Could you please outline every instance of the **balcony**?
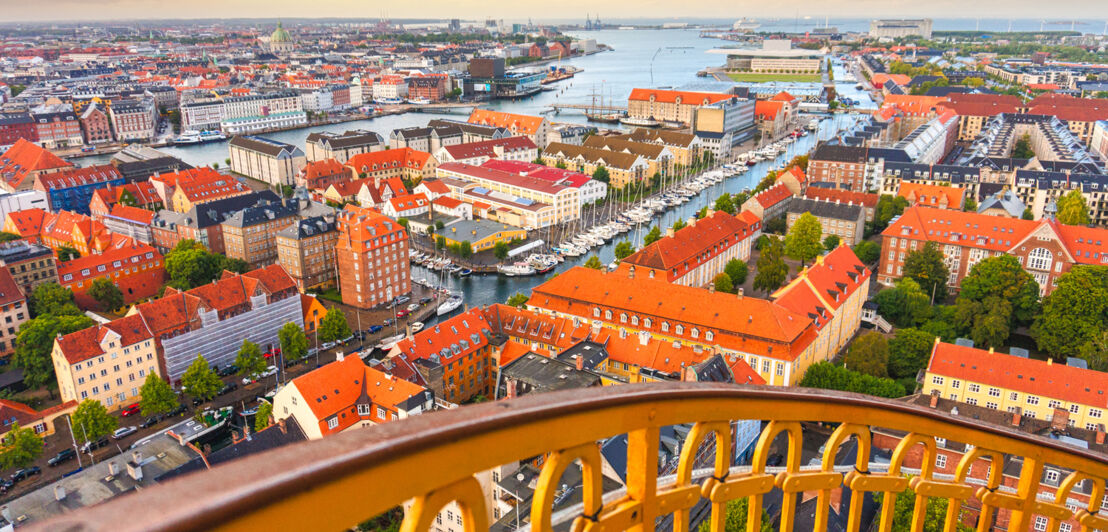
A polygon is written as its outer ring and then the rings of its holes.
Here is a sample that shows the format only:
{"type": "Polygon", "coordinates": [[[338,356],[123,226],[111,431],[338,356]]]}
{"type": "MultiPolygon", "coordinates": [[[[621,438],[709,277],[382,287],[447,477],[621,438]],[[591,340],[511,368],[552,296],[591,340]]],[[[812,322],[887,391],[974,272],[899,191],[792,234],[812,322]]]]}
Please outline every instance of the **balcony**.
{"type": "MultiPolygon", "coordinates": [[[[546,455],[529,512],[531,529],[612,530],[650,530],[660,518],[671,517],[675,532],[686,532],[690,508],[707,500],[711,530],[723,532],[726,502],[748,498],[750,530],[758,530],[764,496],[775,492],[780,501],[780,530],[793,531],[797,505],[805,493],[818,496],[813,529],[827,529],[831,491],[846,486],[854,493],[883,494],[874,522],[877,530],[892,531],[895,495],[911,487],[917,495],[911,530],[923,530],[927,498],[949,498],[945,527],[952,531],[963,501],[975,500],[980,509],[979,530],[989,529],[992,516],[1004,509],[1008,514],[1007,530],[1028,530],[1046,520],[1047,530],[1056,531],[1063,520],[1076,520],[1083,530],[1108,529],[1108,518],[1098,515],[1108,464],[1100,454],[1054,440],[917,406],[859,395],[793,388],[749,387],[704,383],[669,383],[580,389],[451,409],[270,451],[113,500],[42,524],[44,529],[127,530],[343,530],[412,499],[402,531],[429,530],[442,506],[455,500],[462,509],[466,532],[488,530],[486,497],[474,474],[511,461],[546,455]],[[717,449],[730,449],[729,420],[758,419],[768,421],[755,445],[751,465],[732,467],[727,454],[709,453],[707,469],[697,469],[694,462],[707,441],[717,449]],[[627,434],[626,488],[602,494],[601,460],[597,440],[627,434]],[[672,473],[659,477],[657,456],[662,426],[693,424],[672,473]],[[552,511],[560,477],[569,464],[580,461],[583,504],[552,511]],[[824,443],[818,463],[802,465],[803,422],[823,421],[837,426],[824,443]],[[933,472],[937,440],[971,443],[952,478],[945,479],[933,472]],[[884,464],[871,460],[871,425],[906,434],[884,464]],[[1050,497],[1038,493],[1046,465],[1072,471],[1050,485],[1050,497]],[[1086,479],[1092,508],[1067,508],[1068,497],[1086,479]],[[1020,456],[1018,486],[1003,487],[1001,468],[1020,456]],[[923,467],[909,479],[904,462],[921,445],[923,467]],[[841,447],[853,437],[857,452],[844,467],[835,461],[841,447]],[[971,482],[970,465],[990,459],[985,481],[971,482]],[[786,456],[781,467],[767,468],[770,447],[776,443],[786,456]]],[[[859,530],[864,497],[853,496],[842,508],[849,530],[859,530]]]]}

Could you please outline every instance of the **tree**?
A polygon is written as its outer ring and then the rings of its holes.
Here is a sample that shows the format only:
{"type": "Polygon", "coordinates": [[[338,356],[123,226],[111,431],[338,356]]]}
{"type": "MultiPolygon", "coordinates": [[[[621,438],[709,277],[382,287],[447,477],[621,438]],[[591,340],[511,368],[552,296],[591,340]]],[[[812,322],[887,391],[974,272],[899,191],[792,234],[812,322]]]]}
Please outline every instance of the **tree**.
{"type": "Polygon", "coordinates": [[[508,258],[510,250],[508,243],[503,241],[499,241],[494,244],[493,251],[494,255],[497,259],[502,261],[508,258]]]}
{"type": "Polygon", "coordinates": [[[349,337],[351,333],[347,320],[342,310],[336,307],[333,307],[329,309],[320,322],[319,329],[319,339],[324,342],[335,342],[349,337]]]}
{"type": "Polygon", "coordinates": [[[977,200],[971,197],[966,197],[964,202],[963,211],[968,212],[976,212],[978,207],[977,200]]]}
{"type": "Polygon", "coordinates": [[[265,371],[267,365],[265,357],[262,354],[258,345],[248,340],[244,339],[234,363],[238,370],[238,375],[246,377],[253,377],[265,371]]]}
{"type": "Polygon", "coordinates": [[[170,277],[172,285],[179,289],[186,290],[206,283],[212,279],[212,265],[207,250],[194,241],[186,239],[179,242],[175,248],[166,254],[164,262],[166,272],[170,277]]]}
{"type": "Polygon", "coordinates": [[[991,295],[1012,303],[1011,323],[1029,324],[1039,312],[1039,285],[1031,275],[1025,271],[1017,259],[1009,255],[1002,255],[988,258],[974,265],[963,280],[959,298],[980,302],[985,302],[991,295]]]}
{"type": "Polygon", "coordinates": [[[830,235],[823,240],[823,247],[829,251],[833,250],[840,245],[841,241],[840,237],[837,235],[830,235]]]}
{"type": "Polygon", "coordinates": [[[583,267],[599,270],[603,270],[604,266],[603,264],[596,255],[591,255],[584,264],[583,267]]]}
{"type": "Polygon", "coordinates": [[[675,233],[680,230],[686,227],[687,225],[686,221],[681,218],[677,218],[671,227],[675,233]]]}
{"type": "Polygon", "coordinates": [[[24,371],[23,382],[30,388],[37,388],[50,383],[55,383],[54,367],[51,355],[55,338],[59,335],[66,335],[95,325],[95,321],[84,315],[57,315],[45,314],[22,324],[16,338],[15,352],[12,356],[12,364],[24,371]]]}
{"type": "Polygon", "coordinates": [[[730,277],[733,284],[736,285],[742,285],[746,281],[749,271],[748,265],[743,261],[739,259],[732,259],[724,266],[724,272],[730,277]]]}
{"type": "MultiPolygon", "coordinates": [[[[745,497],[726,502],[725,508],[724,525],[724,530],[728,532],[747,531],[747,521],[749,514],[749,499],[745,497]]],[[[774,530],[769,513],[763,508],[761,511],[761,518],[759,532],[770,532],[774,530]]],[[[699,532],[710,532],[711,528],[711,519],[705,519],[699,526],[699,532]]]]}
{"type": "Polygon", "coordinates": [[[562,169],[567,169],[567,164],[563,161],[559,160],[561,161],[556,162],[555,167],[555,168],[562,169]]]}
{"type": "Polygon", "coordinates": [[[798,385],[804,387],[846,391],[888,398],[897,398],[906,395],[904,387],[899,383],[891,379],[876,377],[851,370],[834,364],[830,362],[820,362],[810,365],[798,385]]]}
{"type": "Polygon", "coordinates": [[[877,261],[880,257],[880,253],[881,249],[879,244],[871,241],[861,241],[853,247],[853,251],[860,261],[866,264],[871,264],[877,261]]]}
{"type": "Polygon", "coordinates": [[[624,240],[616,244],[614,251],[615,257],[617,260],[621,260],[629,256],[635,252],[635,248],[630,241],[624,240]]]}
{"type": "Polygon", "coordinates": [[[508,298],[506,303],[507,305],[519,308],[523,308],[526,304],[530,297],[522,293],[517,292],[508,298]]]}
{"type": "Polygon", "coordinates": [[[1056,218],[1059,223],[1070,225],[1088,225],[1090,222],[1090,217],[1084,197],[1079,189],[1073,189],[1061,197],[1057,201],[1057,211],[1056,218]]]}
{"type": "Polygon", "coordinates": [[[141,412],[143,416],[151,416],[171,411],[179,405],[177,396],[167,382],[154,373],[149,373],[140,389],[141,400],[140,401],[141,412]]]}
{"type": "Polygon", "coordinates": [[[719,292],[728,293],[732,292],[734,288],[731,277],[725,273],[721,273],[716,275],[713,281],[715,290],[719,292]]]}
{"type": "Polygon", "coordinates": [[[1034,215],[1031,209],[1026,207],[1021,216],[1021,219],[1026,220],[1034,220],[1034,215]]]}
{"type": "Polygon", "coordinates": [[[91,284],[86,293],[100,304],[100,309],[106,312],[118,309],[123,306],[124,300],[123,295],[119,287],[107,278],[102,277],[94,280],[91,284]]]}
{"type": "Polygon", "coordinates": [[[888,377],[887,369],[889,356],[889,348],[887,340],[878,332],[872,331],[858,337],[851,345],[845,357],[845,365],[848,369],[877,377],[888,377]]]}
{"type": "Polygon", "coordinates": [[[889,353],[888,362],[888,375],[894,378],[913,378],[917,375],[918,371],[927,365],[936,337],[928,332],[913,328],[898,329],[895,337],[888,342],[889,353]]]}
{"type": "Polygon", "coordinates": [[[81,257],[80,252],[74,247],[67,245],[62,245],[57,251],[57,258],[59,262],[66,262],[81,257]]]}
{"type": "Polygon", "coordinates": [[[443,229],[445,225],[443,221],[441,220],[436,220],[435,223],[435,228],[439,230],[443,229]]]}
{"type": "Polygon", "coordinates": [[[904,263],[904,276],[911,278],[917,282],[925,293],[929,295],[932,303],[936,297],[944,298],[946,294],[946,282],[949,277],[949,271],[945,264],[943,254],[934,242],[928,241],[922,248],[909,252],[904,263]]]}
{"type": "Polygon", "coordinates": [[[134,195],[127,189],[124,189],[120,192],[117,203],[121,205],[134,207],[137,206],[137,201],[134,195]]]}
{"type": "Polygon", "coordinates": [[[410,222],[407,218],[403,217],[401,217],[397,219],[397,224],[407,230],[409,227],[410,222]]]}
{"type": "Polygon", "coordinates": [[[879,199],[875,211],[875,215],[873,224],[874,232],[879,232],[885,229],[891,219],[902,214],[904,210],[909,204],[907,199],[899,196],[883,195],[879,199]]]}
{"type": "Polygon", "coordinates": [[[788,232],[785,239],[785,254],[792,259],[800,261],[802,268],[806,262],[814,259],[823,249],[820,241],[822,234],[822,227],[818,218],[806,211],[795,221],[792,227],[788,232]]]}
{"type": "Polygon", "coordinates": [[[661,231],[658,225],[654,225],[650,230],[644,237],[643,241],[644,247],[649,245],[655,242],[661,238],[661,231]]]}
{"type": "Polygon", "coordinates": [[[900,327],[909,327],[917,325],[928,318],[930,314],[930,307],[929,298],[916,281],[908,276],[899,280],[894,287],[882,289],[874,298],[878,306],[878,313],[900,327]]]}
{"type": "Polygon", "coordinates": [[[446,248],[446,241],[445,237],[441,236],[435,236],[435,248],[440,251],[446,248]]]}
{"type": "MultiPolygon", "coordinates": [[[[892,530],[912,530],[913,521],[917,496],[915,491],[910,487],[897,495],[894,504],[892,530]]],[[[945,530],[945,521],[949,503],[949,499],[938,497],[927,497],[926,502],[926,510],[922,518],[923,523],[922,532],[941,532],[945,530]]],[[[962,524],[960,516],[956,521],[955,532],[969,532],[973,529],[962,524]]],[[[882,501],[883,493],[874,495],[879,506],[882,501]]]]}
{"type": "Polygon", "coordinates": [[[467,240],[460,242],[458,246],[458,251],[457,255],[461,258],[466,259],[470,258],[473,254],[473,250],[471,242],[467,240]]]}
{"type": "Polygon", "coordinates": [[[1108,267],[1078,265],[1058,278],[1057,287],[1043,300],[1042,311],[1032,326],[1031,333],[1039,349],[1055,357],[1081,357],[1088,361],[1090,366],[1103,371],[1108,365],[1103,348],[1105,331],[1108,327],[1108,267]]]}
{"type": "Polygon", "coordinates": [[[99,400],[87,399],[80,403],[71,418],[74,436],[86,442],[94,441],[102,437],[110,435],[118,426],[118,419],[108,413],[104,405],[99,400]]]}
{"type": "Polygon", "coordinates": [[[604,183],[608,183],[610,180],[610,176],[608,170],[602,165],[597,167],[592,176],[592,178],[604,183]]]}
{"type": "MultiPolygon", "coordinates": [[[[196,359],[190,364],[181,378],[181,384],[185,391],[194,397],[204,400],[209,400],[215,397],[223,386],[223,382],[209,364],[203,355],[197,355],[196,359]]],[[[235,363],[240,369],[244,366],[238,364],[237,358],[235,363]]]]}
{"type": "Polygon", "coordinates": [[[1012,154],[1012,158],[1029,159],[1035,156],[1035,154],[1031,146],[1031,141],[1030,134],[1025,134],[1017,140],[1013,148],[1012,154]]]}
{"type": "Polygon", "coordinates": [[[0,468],[6,469],[13,468],[23,468],[31,465],[39,457],[43,454],[44,446],[42,438],[31,429],[20,427],[19,422],[14,422],[2,439],[3,449],[0,453],[0,468]]]}
{"type": "Polygon", "coordinates": [[[65,314],[75,314],[79,312],[74,303],[73,291],[54,282],[47,282],[34,287],[30,300],[31,311],[34,316],[65,314]]]}
{"type": "Polygon", "coordinates": [[[779,235],[784,235],[787,229],[787,222],[785,216],[783,215],[771,219],[765,222],[764,229],[766,233],[778,234],[779,235]]]}
{"type": "Polygon", "coordinates": [[[733,202],[730,194],[725,192],[717,198],[714,204],[713,209],[717,211],[723,211],[733,215],[736,213],[736,208],[733,202]]]}
{"type": "Polygon", "coordinates": [[[0,243],[18,240],[22,238],[20,235],[9,232],[0,231],[0,243]]]}
{"type": "Polygon", "coordinates": [[[754,289],[762,290],[768,293],[780,287],[787,277],[789,269],[782,257],[784,250],[784,245],[780,239],[774,238],[769,238],[766,245],[762,250],[756,264],[756,275],[752,285],[754,289]]]}
{"type": "Polygon", "coordinates": [[[270,419],[272,415],[272,404],[268,402],[261,402],[255,415],[254,426],[255,433],[261,431],[270,426],[270,419]]]}
{"type": "Polygon", "coordinates": [[[308,341],[303,328],[294,322],[288,322],[279,329],[278,334],[279,341],[284,359],[292,361],[298,361],[306,355],[308,350],[308,341]]]}

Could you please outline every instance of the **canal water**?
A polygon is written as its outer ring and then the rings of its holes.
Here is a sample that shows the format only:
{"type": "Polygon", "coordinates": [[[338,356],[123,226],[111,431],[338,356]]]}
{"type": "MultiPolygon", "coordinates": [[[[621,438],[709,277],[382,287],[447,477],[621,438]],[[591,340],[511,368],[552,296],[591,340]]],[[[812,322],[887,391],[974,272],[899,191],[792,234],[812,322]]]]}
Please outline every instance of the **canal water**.
{"type": "MultiPolygon", "coordinates": [[[[558,84],[559,92],[544,92],[526,100],[493,102],[490,106],[497,109],[525,114],[541,114],[553,103],[592,103],[594,97],[626,106],[626,98],[633,87],[678,87],[702,80],[695,73],[708,66],[717,66],[723,57],[705,51],[729,43],[720,40],[701,38],[698,31],[690,30],[589,31],[578,35],[611,46],[613,51],[573,59],[566,62],[584,70],[571,79],[558,84]]],[[[747,172],[706,189],[686,203],[663,213],[652,222],[619,238],[631,240],[636,247],[641,246],[641,238],[653,224],[668,228],[678,218],[687,219],[724,192],[735,193],[751,188],[773,167],[810,150],[818,139],[827,139],[855,124],[856,116],[841,114],[820,123],[819,132],[797,139],[778,160],[758,163],[747,172]]],[[[465,294],[466,303],[470,307],[502,302],[516,292],[529,293],[531,288],[543,282],[548,275],[510,278],[496,275],[475,275],[465,278],[446,277],[443,281],[445,287],[465,294]]],[[[426,124],[432,118],[465,119],[462,114],[411,113],[267,134],[271,138],[302,147],[308,134],[321,131],[340,132],[352,129],[370,129],[386,137],[393,129],[426,124]]],[[[169,147],[162,150],[193,165],[222,164],[228,155],[226,141],[195,146],[169,147]]],[[[577,259],[568,259],[554,270],[560,272],[584,262],[591,255],[597,255],[605,265],[614,259],[615,240],[577,259]]],[[[551,120],[559,122],[587,123],[585,117],[578,112],[565,111],[558,115],[546,114],[551,120]]],[[[413,265],[412,279],[427,279],[437,284],[441,274],[413,265]]],[[[98,156],[79,159],[81,166],[107,161],[111,156],[98,156]]],[[[854,82],[843,82],[843,92],[854,91],[854,82]]],[[[840,79],[841,67],[836,66],[836,79],[840,79]]]]}

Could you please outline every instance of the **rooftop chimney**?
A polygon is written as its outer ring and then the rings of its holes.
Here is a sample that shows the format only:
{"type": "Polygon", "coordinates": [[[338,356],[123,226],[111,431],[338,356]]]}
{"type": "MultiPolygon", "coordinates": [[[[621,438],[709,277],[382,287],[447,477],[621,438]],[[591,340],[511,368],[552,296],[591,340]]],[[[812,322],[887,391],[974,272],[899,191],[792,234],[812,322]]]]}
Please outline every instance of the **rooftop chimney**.
{"type": "Polygon", "coordinates": [[[1067,430],[1069,419],[1069,411],[1061,408],[1055,408],[1052,415],[1052,420],[1051,427],[1052,431],[1056,431],[1061,432],[1067,430]]]}
{"type": "Polygon", "coordinates": [[[1011,423],[1012,426],[1019,427],[1020,425],[1022,415],[1021,414],[1021,410],[1018,406],[1012,414],[1012,418],[1011,423]]]}
{"type": "Polygon", "coordinates": [[[109,475],[114,476],[118,475],[120,472],[120,468],[117,462],[113,461],[109,463],[109,475]]]}
{"type": "Polygon", "coordinates": [[[739,287],[737,290],[737,295],[739,299],[742,299],[744,296],[744,289],[743,287],[739,287]]]}
{"type": "Polygon", "coordinates": [[[336,352],[336,361],[341,363],[344,359],[344,353],[340,351],[341,352],[336,352]]]}
{"type": "Polygon", "coordinates": [[[930,398],[930,408],[936,408],[938,404],[939,399],[939,395],[935,394],[932,394],[930,398]]]}
{"type": "Polygon", "coordinates": [[[56,484],[53,489],[54,494],[54,498],[58,501],[63,501],[66,496],[66,490],[64,486],[60,484],[56,484]]]}
{"type": "Polygon", "coordinates": [[[576,355],[575,357],[575,361],[576,369],[581,372],[584,368],[584,357],[581,355],[576,355]]]}

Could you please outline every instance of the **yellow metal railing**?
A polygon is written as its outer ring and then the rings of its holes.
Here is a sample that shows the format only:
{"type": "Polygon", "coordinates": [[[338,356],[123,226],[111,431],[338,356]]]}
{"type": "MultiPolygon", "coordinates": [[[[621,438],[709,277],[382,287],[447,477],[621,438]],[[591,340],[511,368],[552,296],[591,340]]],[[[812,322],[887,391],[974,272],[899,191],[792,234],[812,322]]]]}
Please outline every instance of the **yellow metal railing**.
{"type": "MultiPolygon", "coordinates": [[[[816,390],[688,383],[666,383],[573,390],[463,407],[277,449],[178,479],[42,524],[51,529],[70,527],[93,530],[341,530],[410,500],[402,531],[428,531],[442,507],[453,500],[461,509],[466,532],[487,530],[486,497],[474,474],[517,460],[547,455],[530,508],[530,528],[551,532],[552,504],[562,471],[575,460],[582,465],[583,507],[572,523],[575,531],[651,530],[657,517],[673,514],[674,532],[686,532],[688,511],[703,498],[711,503],[711,530],[723,532],[726,503],[743,498],[749,499],[748,529],[759,530],[763,496],[776,488],[782,491],[780,530],[793,530],[793,513],[803,493],[818,492],[816,530],[826,529],[831,490],[846,485],[855,493],[883,493],[878,529],[891,531],[896,494],[913,487],[916,499],[912,531],[923,531],[927,498],[938,497],[950,500],[944,529],[953,531],[963,502],[973,498],[981,508],[978,530],[987,530],[996,510],[1010,511],[1008,530],[1029,530],[1036,515],[1049,519],[1048,530],[1057,531],[1062,520],[1075,519],[1083,530],[1108,530],[1108,519],[1099,514],[1108,464],[1096,453],[1052,440],[912,405],[865,396],[816,390]],[[606,502],[601,489],[601,459],[597,441],[621,434],[628,435],[626,491],[606,502]],[[730,420],[757,419],[769,421],[756,445],[751,466],[738,470],[730,462],[730,420]],[[659,428],[692,422],[675,475],[658,482],[659,428]],[[839,424],[825,444],[820,467],[801,468],[802,421],[819,421],[839,424]],[[871,426],[905,432],[885,472],[870,472],[871,426]],[[935,478],[936,437],[972,444],[949,481],[935,478]],[[1039,482],[1045,464],[1074,471],[1060,483],[1053,501],[1041,500],[1039,482]],[[715,437],[715,458],[710,477],[694,482],[694,460],[700,443],[715,437]],[[1023,457],[1018,486],[1013,490],[999,489],[1005,455],[1023,457]],[[766,470],[770,448],[778,434],[788,439],[784,469],[774,475],[766,470]],[[844,474],[833,467],[838,450],[851,438],[857,439],[855,470],[844,474]],[[1089,507],[1071,511],[1065,503],[1079,481],[1092,481],[1089,507]],[[909,450],[923,445],[922,468],[909,482],[902,469],[909,450]],[[984,487],[967,481],[970,466],[984,458],[991,469],[984,487]]],[[[848,508],[849,530],[859,530],[863,496],[853,496],[848,508]]]]}

